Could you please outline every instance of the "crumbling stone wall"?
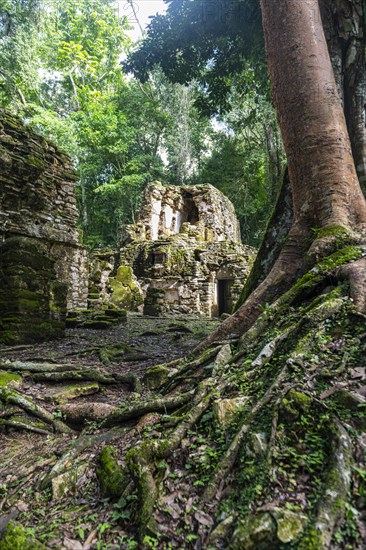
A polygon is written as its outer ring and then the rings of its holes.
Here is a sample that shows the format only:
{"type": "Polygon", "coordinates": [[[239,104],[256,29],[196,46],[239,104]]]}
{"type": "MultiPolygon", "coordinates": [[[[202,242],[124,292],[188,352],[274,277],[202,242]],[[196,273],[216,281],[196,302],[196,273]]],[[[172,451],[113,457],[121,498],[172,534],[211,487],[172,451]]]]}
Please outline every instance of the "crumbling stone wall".
{"type": "Polygon", "coordinates": [[[180,234],[185,234],[193,237],[197,240],[208,242],[216,242],[227,241],[240,242],[240,233],[239,224],[231,201],[217,189],[210,184],[191,186],[163,186],[158,181],[146,187],[142,207],[137,215],[137,223],[126,227],[122,233],[122,244],[139,240],[149,240],[153,241],[180,234]]]}
{"type": "Polygon", "coordinates": [[[137,223],[123,228],[121,240],[122,245],[119,251],[106,263],[106,254],[96,255],[94,261],[94,275],[98,270],[98,277],[93,280],[94,288],[99,289],[99,308],[104,303],[113,303],[112,299],[117,273],[132,273],[135,278],[125,285],[125,299],[119,306],[132,310],[141,309],[146,315],[158,315],[170,312],[189,313],[200,313],[210,316],[217,316],[224,312],[231,312],[251,267],[255,252],[251,247],[243,245],[240,241],[239,224],[232,204],[225,196],[211,185],[185,186],[163,186],[157,182],[147,186],[142,207],[137,216],[137,223]],[[141,295],[137,299],[136,283],[141,295]],[[132,300],[132,287],[135,294],[132,300]]]}
{"type": "Polygon", "coordinates": [[[78,239],[75,191],[76,174],[68,158],[51,143],[24,125],[18,118],[0,109],[0,341],[29,340],[61,334],[64,325],[63,316],[66,309],[85,308],[87,304],[87,256],[78,239]]]}

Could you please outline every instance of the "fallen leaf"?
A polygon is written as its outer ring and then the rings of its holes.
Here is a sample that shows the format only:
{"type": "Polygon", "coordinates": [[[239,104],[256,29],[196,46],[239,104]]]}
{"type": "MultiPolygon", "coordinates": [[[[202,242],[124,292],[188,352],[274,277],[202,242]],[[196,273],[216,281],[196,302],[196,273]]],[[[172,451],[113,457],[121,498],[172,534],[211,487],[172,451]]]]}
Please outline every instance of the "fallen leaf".
{"type": "Polygon", "coordinates": [[[66,537],[65,537],[63,541],[63,546],[64,546],[66,550],[83,550],[83,546],[80,542],[80,541],[66,537]]]}
{"type": "Polygon", "coordinates": [[[212,526],[214,523],[214,521],[211,516],[210,516],[204,512],[199,510],[197,510],[194,515],[195,519],[201,524],[207,526],[212,526]]]}

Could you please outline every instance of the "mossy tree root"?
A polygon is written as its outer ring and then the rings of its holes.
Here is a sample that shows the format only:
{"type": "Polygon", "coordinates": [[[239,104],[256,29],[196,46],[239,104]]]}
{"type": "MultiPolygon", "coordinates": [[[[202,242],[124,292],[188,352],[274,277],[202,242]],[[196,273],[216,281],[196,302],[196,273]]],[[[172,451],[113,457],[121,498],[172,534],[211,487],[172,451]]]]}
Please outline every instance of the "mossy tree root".
{"type": "MultiPolygon", "coordinates": [[[[222,346],[216,346],[205,351],[196,359],[191,358],[186,361],[181,361],[181,364],[174,363],[175,368],[172,368],[168,376],[168,380],[160,387],[161,391],[165,394],[173,390],[192,373],[203,367],[213,361],[220,351],[222,346]]],[[[169,366],[172,364],[165,364],[162,366],[169,366]]]]}
{"type": "Polygon", "coordinates": [[[152,517],[153,511],[158,499],[158,489],[154,478],[154,474],[156,461],[169,457],[172,452],[178,448],[187,431],[195,425],[210,405],[211,401],[211,397],[208,393],[210,381],[205,381],[199,385],[192,401],[192,406],[189,411],[178,425],[169,435],[168,439],[153,441],[146,441],[136,446],[129,450],[126,456],[126,461],[128,469],[138,489],[139,509],[137,520],[140,527],[140,535],[145,534],[152,527],[152,517]]]}
{"type": "Polygon", "coordinates": [[[98,382],[102,384],[113,384],[117,382],[113,376],[108,376],[96,369],[90,369],[86,368],[81,370],[71,370],[60,372],[46,372],[36,373],[32,375],[32,379],[36,382],[49,382],[54,383],[66,381],[87,381],[98,382]]]}
{"type": "Polygon", "coordinates": [[[15,405],[26,411],[28,413],[51,425],[56,433],[73,433],[73,430],[60,420],[54,418],[52,414],[42,407],[33,402],[30,398],[24,396],[15,390],[11,390],[5,387],[0,387],[0,399],[3,403],[8,404],[15,405]]]}
{"type": "Polygon", "coordinates": [[[202,505],[212,502],[220,500],[219,488],[227,477],[234,465],[244,439],[250,428],[252,423],[256,416],[269,401],[277,395],[275,394],[281,392],[281,387],[288,374],[288,367],[285,366],[266,392],[261,399],[258,400],[244,424],[240,427],[233,440],[220,462],[206,488],[201,499],[202,505]]]}
{"type": "MultiPolygon", "coordinates": [[[[330,236],[320,237],[313,241],[311,247],[303,251],[291,265],[292,271],[290,275],[277,270],[262,283],[233,315],[224,321],[220,327],[193,350],[193,354],[197,355],[223,338],[227,338],[234,333],[245,333],[244,340],[253,342],[256,338],[263,334],[272,321],[277,311],[282,310],[304,297],[330,278],[340,279],[339,268],[344,267],[351,275],[355,292],[361,288],[366,281],[366,267],[362,261],[366,252],[365,237],[355,236],[353,241],[361,244],[349,245],[350,238],[347,232],[344,248],[339,248],[339,243],[335,237],[330,236]],[[272,302],[265,313],[261,315],[261,309],[266,301],[272,302]],[[311,269],[306,272],[305,269],[304,254],[311,269]],[[317,264],[315,258],[323,258],[317,264]],[[302,276],[296,282],[299,271],[302,276]],[[255,324],[258,319],[262,319],[260,323],[255,324]],[[256,330],[252,329],[256,325],[256,330]]],[[[361,297],[362,305],[356,297],[356,303],[361,309],[365,307],[366,301],[361,297]]]]}
{"type": "Polygon", "coordinates": [[[101,427],[109,427],[117,425],[142,416],[151,412],[165,412],[180,408],[184,404],[188,403],[194,394],[194,390],[169,397],[168,396],[140,402],[137,404],[125,405],[102,421],[101,427]]]}
{"type": "Polygon", "coordinates": [[[28,362],[14,361],[0,361],[0,368],[4,370],[9,370],[22,373],[24,372],[31,373],[61,373],[65,371],[77,371],[82,368],[78,366],[70,364],[63,364],[41,363],[28,362]]]}
{"type": "Polygon", "coordinates": [[[98,382],[102,384],[113,384],[120,383],[129,385],[134,392],[140,393],[141,389],[141,383],[137,376],[133,373],[123,374],[111,372],[107,374],[96,368],[88,368],[71,364],[55,364],[11,361],[0,361],[0,368],[6,370],[22,373],[32,373],[32,379],[36,382],[49,382],[54,383],[66,381],[77,381],[77,380],[98,382]]]}
{"type": "MultiPolygon", "coordinates": [[[[320,549],[324,550],[331,547],[333,536],[336,529],[343,521],[346,509],[346,505],[351,484],[352,446],[352,442],[346,430],[339,421],[335,420],[330,424],[331,442],[331,446],[330,461],[324,485],[323,495],[318,504],[315,522],[315,527],[310,531],[310,536],[316,540],[320,549]]],[[[309,534],[300,542],[300,547],[305,549],[308,540],[309,534]]]]}
{"type": "Polygon", "coordinates": [[[14,429],[29,431],[43,435],[53,435],[53,433],[51,432],[26,423],[15,420],[0,419],[0,427],[2,426],[6,426],[12,428],[16,428],[14,429]]]}
{"type": "Polygon", "coordinates": [[[141,383],[136,375],[132,373],[125,374],[113,373],[106,374],[98,369],[83,368],[85,369],[48,373],[47,372],[34,374],[32,377],[35,382],[51,382],[74,381],[84,381],[97,382],[104,385],[117,384],[125,384],[129,386],[131,390],[137,393],[141,393],[141,383]]]}

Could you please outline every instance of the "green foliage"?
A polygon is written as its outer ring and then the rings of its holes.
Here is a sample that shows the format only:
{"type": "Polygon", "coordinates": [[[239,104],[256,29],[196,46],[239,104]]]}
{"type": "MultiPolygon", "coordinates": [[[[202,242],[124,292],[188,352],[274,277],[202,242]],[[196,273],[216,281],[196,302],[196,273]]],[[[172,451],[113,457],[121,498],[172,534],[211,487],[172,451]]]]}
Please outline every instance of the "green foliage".
{"type": "Polygon", "coordinates": [[[155,180],[173,184],[212,183],[233,200],[241,224],[243,240],[256,246],[259,242],[274,196],[283,160],[276,122],[268,97],[268,81],[262,58],[263,51],[258,4],[255,0],[236,0],[224,14],[216,13],[217,4],[203,7],[208,13],[202,14],[202,3],[171,0],[166,18],[158,17],[153,20],[148,37],[126,66],[133,69],[145,82],[125,77],[120,62],[131,49],[126,18],[117,18],[113,0],[0,0],[0,105],[17,113],[38,131],[52,139],[71,156],[80,176],[78,195],[80,222],[84,242],[91,247],[116,245],[120,225],[133,222],[146,184],[155,180]],[[220,118],[209,119],[213,112],[221,113],[220,118]]]}
{"type": "Polygon", "coordinates": [[[258,0],[235,0],[228,2],[193,2],[189,0],[167,0],[168,6],[167,13],[153,18],[148,30],[148,35],[139,48],[131,54],[125,65],[126,69],[132,71],[143,81],[147,81],[151,70],[158,65],[171,81],[186,84],[195,80],[201,85],[201,93],[197,103],[203,111],[210,114],[228,110],[230,105],[230,95],[234,87],[245,92],[247,81],[242,78],[247,61],[255,59],[253,66],[256,74],[256,79],[264,89],[269,87],[263,63],[264,53],[259,4],[258,0]]]}

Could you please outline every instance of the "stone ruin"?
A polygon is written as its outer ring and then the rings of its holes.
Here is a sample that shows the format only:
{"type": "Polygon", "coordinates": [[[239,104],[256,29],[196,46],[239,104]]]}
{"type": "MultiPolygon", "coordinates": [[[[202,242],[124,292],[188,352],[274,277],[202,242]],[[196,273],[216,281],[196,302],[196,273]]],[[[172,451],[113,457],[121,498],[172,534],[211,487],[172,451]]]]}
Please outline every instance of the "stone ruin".
{"type": "Polygon", "coordinates": [[[169,313],[198,313],[215,317],[232,310],[247,276],[254,256],[254,250],[240,242],[239,226],[232,203],[211,185],[184,186],[164,186],[156,182],[147,187],[136,223],[123,228],[119,247],[115,250],[99,251],[90,256],[79,242],[75,188],[77,177],[69,158],[48,141],[23,124],[19,118],[0,109],[0,343],[29,342],[61,336],[67,323],[69,327],[82,325],[91,328],[108,328],[111,324],[125,319],[125,310],[142,312],[147,315],[159,315],[169,313]]]}
{"type": "Polygon", "coordinates": [[[254,257],[254,250],[240,242],[240,230],[232,202],[212,185],[178,186],[164,186],[157,182],[149,185],[145,192],[142,206],[138,214],[136,223],[123,228],[121,235],[121,246],[119,250],[95,254],[92,262],[89,307],[102,307],[111,303],[118,307],[142,311],[147,315],[160,315],[168,313],[198,313],[210,316],[219,316],[224,313],[231,313],[248,274],[254,257]]]}
{"type": "Polygon", "coordinates": [[[24,125],[18,118],[0,109],[0,342],[9,343],[19,340],[23,342],[62,335],[65,324],[65,309],[86,308],[88,291],[87,272],[87,255],[85,249],[80,245],[77,230],[77,214],[75,188],[77,177],[68,157],[61,152],[51,143],[24,125]]]}

